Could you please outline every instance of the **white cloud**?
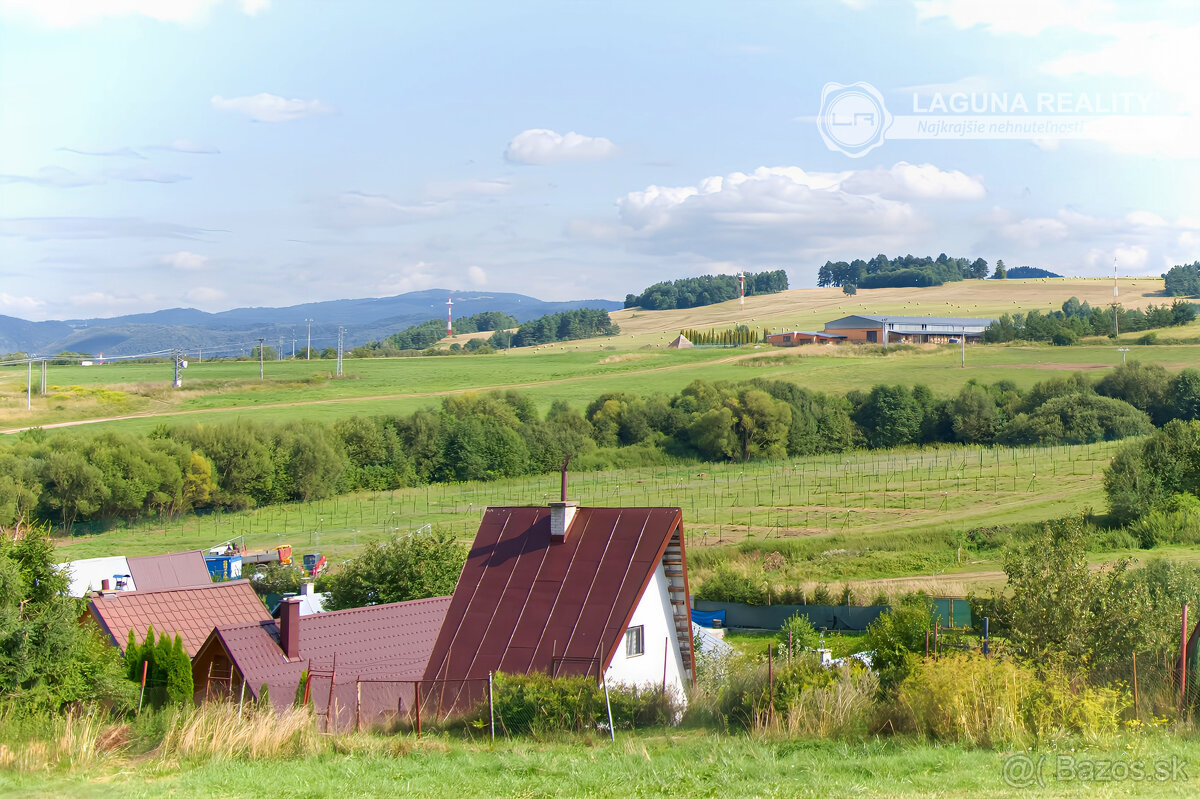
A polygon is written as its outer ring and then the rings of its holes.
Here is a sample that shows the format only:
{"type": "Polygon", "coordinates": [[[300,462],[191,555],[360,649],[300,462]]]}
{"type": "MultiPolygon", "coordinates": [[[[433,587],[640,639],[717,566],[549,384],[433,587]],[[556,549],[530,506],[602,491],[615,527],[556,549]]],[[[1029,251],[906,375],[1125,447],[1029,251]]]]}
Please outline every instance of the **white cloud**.
{"type": "Polygon", "coordinates": [[[318,100],[287,99],[264,92],[256,95],[234,98],[225,98],[221,96],[215,96],[210,100],[214,108],[241,113],[255,121],[276,123],[291,121],[307,117],[332,112],[331,108],[318,100]]]}
{"type": "Polygon", "coordinates": [[[227,293],[222,290],[214,288],[202,286],[197,286],[188,289],[183,296],[190,302],[202,305],[209,305],[220,302],[227,297],[227,293]]]}
{"type": "Polygon", "coordinates": [[[476,265],[468,266],[467,272],[468,278],[473,285],[480,287],[484,286],[488,283],[487,275],[484,269],[476,265]]]}
{"type": "Polygon", "coordinates": [[[1139,274],[1144,272],[1150,255],[1148,249],[1139,245],[1119,246],[1111,248],[1093,248],[1087,253],[1086,262],[1090,268],[1100,274],[1106,274],[1111,271],[1115,259],[1117,263],[1119,272],[1125,274],[1132,273],[1139,274]]]}
{"type": "Polygon", "coordinates": [[[999,33],[1033,36],[1051,28],[1064,26],[1078,28],[1080,21],[1107,13],[1113,4],[1099,0],[1007,0],[1001,3],[976,0],[916,0],[915,5],[918,20],[946,19],[957,28],[966,29],[978,26],[999,33]]]}
{"type": "Polygon", "coordinates": [[[981,200],[986,194],[982,181],[957,170],[945,171],[929,163],[916,165],[901,161],[888,169],[876,169],[857,172],[848,177],[842,185],[846,190],[861,194],[870,193],[898,199],[944,200],[981,200]]]}
{"type": "MultiPolygon", "coordinates": [[[[204,20],[213,8],[222,4],[226,0],[0,0],[0,11],[29,18],[52,27],[69,27],[90,23],[106,17],[143,16],[162,22],[192,23],[204,20]]],[[[236,3],[244,13],[252,16],[269,7],[270,0],[240,0],[236,3]]]]}
{"type": "Polygon", "coordinates": [[[125,157],[145,160],[145,157],[128,146],[124,147],[105,149],[94,149],[67,147],[61,147],[60,150],[80,155],[107,157],[125,157]]]}
{"type": "Polygon", "coordinates": [[[209,257],[188,251],[178,251],[178,252],[167,254],[160,257],[159,262],[178,270],[187,271],[197,271],[203,269],[208,262],[209,257]]]}
{"type": "Polygon", "coordinates": [[[1001,256],[1016,266],[1020,262],[1040,265],[1060,273],[1106,277],[1111,275],[1113,260],[1117,259],[1121,274],[1159,274],[1171,265],[1195,260],[1196,245],[1200,240],[1200,220],[1183,218],[1167,220],[1152,212],[1136,211],[1117,217],[1098,217],[1064,209],[1047,216],[1021,217],[1009,210],[996,208],[979,220],[979,228],[985,232],[985,240],[980,244],[986,251],[1007,253],[1001,256]],[[1167,264],[1160,269],[1151,264],[1167,264]]]}
{"type": "Polygon", "coordinates": [[[454,203],[447,201],[434,201],[419,203],[402,203],[387,196],[353,191],[341,193],[331,206],[322,210],[321,224],[328,227],[350,228],[367,227],[384,227],[408,224],[448,214],[455,208],[454,203]]]}
{"type": "Polygon", "coordinates": [[[27,296],[14,296],[0,291],[0,308],[10,314],[36,314],[46,305],[43,301],[27,296]]]}
{"type": "Polygon", "coordinates": [[[572,131],[565,134],[546,129],[530,129],[520,133],[509,142],[505,154],[507,160],[514,163],[537,165],[568,162],[595,161],[616,155],[617,147],[607,138],[586,136],[572,131]]]}
{"type": "Polygon", "coordinates": [[[426,188],[426,195],[431,198],[438,199],[452,199],[462,197],[477,197],[498,196],[509,192],[512,188],[512,182],[502,179],[478,179],[474,180],[446,181],[429,183],[426,188]]]}
{"type": "Polygon", "coordinates": [[[377,285],[377,289],[384,295],[395,295],[434,287],[437,279],[431,265],[423,261],[419,262],[403,270],[387,274],[377,285]]]}
{"type": "Polygon", "coordinates": [[[618,199],[618,209],[628,243],[639,250],[660,253],[693,253],[709,259],[741,259],[759,257],[785,257],[822,252],[833,246],[843,249],[853,239],[855,249],[876,251],[887,243],[898,245],[927,222],[909,203],[886,198],[872,191],[859,193],[850,185],[854,172],[828,173],[807,172],[799,167],[760,167],[750,174],[740,173],[706,178],[694,186],[672,187],[651,186],[618,199]]]}

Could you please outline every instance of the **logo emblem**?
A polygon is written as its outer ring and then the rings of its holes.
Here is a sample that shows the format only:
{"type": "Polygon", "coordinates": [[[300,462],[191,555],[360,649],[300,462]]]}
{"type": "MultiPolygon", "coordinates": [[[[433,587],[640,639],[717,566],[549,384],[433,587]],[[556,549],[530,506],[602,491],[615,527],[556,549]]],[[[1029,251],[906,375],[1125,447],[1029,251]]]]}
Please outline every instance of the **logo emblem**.
{"type": "Polygon", "coordinates": [[[829,149],[841,152],[850,157],[860,157],[883,143],[886,131],[892,125],[892,117],[885,107],[883,98],[876,88],[863,82],[846,85],[830,82],[823,87],[818,126],[821,136],[829,149]]]}

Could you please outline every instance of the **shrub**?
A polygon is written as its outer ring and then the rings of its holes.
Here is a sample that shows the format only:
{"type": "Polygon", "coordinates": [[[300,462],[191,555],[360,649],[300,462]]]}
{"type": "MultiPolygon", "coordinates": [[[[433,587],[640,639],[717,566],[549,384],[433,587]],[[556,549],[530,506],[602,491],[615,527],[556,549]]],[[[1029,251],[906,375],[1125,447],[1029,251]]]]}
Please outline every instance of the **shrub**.
{"type": "MultiPolygon", "coordinates": [[[[588,731],[608,726],[608,715],[603,687],[590,677],[551,677],[545,674],[535,673],[526,675],[497,674],[494,681],[493,699],[496,722],[509,734],[518,733],[541,734],[560,731],[588,731]]],[[[682,714],[682,702],[671,690],[663,691],[657,687],[632,687],[621,685],[608,685],[614,727],[635,728],[675,723],[682,714]]]]}
{"type": "Polygon", "coordinates": [[[926,633],[934,627],[933,607],[922,596],[904,600],[897,606],[882,614],[867,627],[867,644],[874,652],[872,662],[873,667],[879,674],[881,685],[886,688],[893,688],[906,678],[918,660],[919,655],[924,653],[926,633]]]}
{"type": "Polygon", "coordinates": [[[794,656],[805,651],[817,648],[820,641],[820,635],[806,615],[800,612],[796,612],[784,622],[779,634],[780,651],[785,651],[794,656]]]}
{"type": "Polygon", "coordinates": [[[920,663],[899,687],[898,702],[917,732],[934,739],[978,746],[1026,746],[1069,735],[1079,735],[1092,741],[1118,732],[1123,711],[1130,706],[1130,698],[1123,686],[1093,686],[1053,664],[1039,673],[1030,665],[1004,659],[957,653],[920,663]]]}

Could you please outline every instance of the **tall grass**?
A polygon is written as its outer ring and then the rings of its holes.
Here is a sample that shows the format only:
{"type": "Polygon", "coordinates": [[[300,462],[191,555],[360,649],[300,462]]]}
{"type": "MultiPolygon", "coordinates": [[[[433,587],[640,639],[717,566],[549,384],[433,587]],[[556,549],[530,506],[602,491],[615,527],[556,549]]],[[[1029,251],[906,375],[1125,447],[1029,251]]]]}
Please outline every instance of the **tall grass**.
{"type": "Polygon", "coordinates": [[[115,721],[102,711],[77,711],[59,715],[22,715],[9,707],[0,714],[0,769],[23,773],[44,771],[89,769],[102,765],[123,751],[129,742],[129,726],[115,721]]]}
{"type": "Polygon", "coordinates": [[[924,660],[900,686],[892,719],[898,727],[910,729],[931,739],[985,747],[1025,747],[1075,736],[1089,743],[1108,741],[1120,730],[1127,711],[1131,708],[1132,699],[1124,684],[1092,685],[1058,665],[1045,665],[1039,670],[1030,665],[1009,660],[953,653],[939,660],[924,660]]]}
{"type": "Polygon", "coordinates": [[[324,751],[329,743],[319,732],[311,707],[290,708],[278,714],[267,707],[252,706],[241,711],[235,703],[212,702],[195,709],[173,709],[165,711],[167,715],[164,734],[155,752],[161,758],[188,759],[230,759],[253,760],[311,756],[324,751]]]}

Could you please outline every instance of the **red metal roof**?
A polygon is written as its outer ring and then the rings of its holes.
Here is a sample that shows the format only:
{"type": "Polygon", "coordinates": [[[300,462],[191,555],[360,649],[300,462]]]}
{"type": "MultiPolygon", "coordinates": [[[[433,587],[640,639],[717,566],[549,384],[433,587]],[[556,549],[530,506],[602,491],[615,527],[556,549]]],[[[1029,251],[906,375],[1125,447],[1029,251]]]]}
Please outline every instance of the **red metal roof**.
{"type": "MultiPolygon", "coordinates": [[[[327,672],[336,665],[335,700],[342,710],[355,707],[355,683],[356,679],[420,680],[451,600],[448,596],[306,615],[299,618],[299,657],[289,662],[280,646],[278,621],[271,619],[255,623],[217,626],[202,649],[217,645],[223,648],[241,674],[251,695],[257,697],[263,684],[268,686],[271,700],[280,708],[291,704],[302,672],[309,667],[327,672]]],[[[321,686],[314,680],[312,697],[318,713],[324,713],[330,687],[326,676],[321,686]]]]}
{"type": "Polygon", "coordinates": [[[219,583],[157,591],[112,592],[93,595],[88,609],[123,653],[131,629],[139,643],[144,641],[147,628],[152,625],[158,634],[180,635],[189,657],[194,657],[212,630],[222,624],[268,621],[272,618],[246,579],[219,583]]]}
{"type": "Polygon", "coordinates": [[[212,581],[205,562],[203,553],[199,549],[180,553],[126,558],[137,591],[154,591],[189,586],[210,585],[212,581]]]}
{"type": "Polygon", "coordinates": [[[532,671],[598,675],[612,660],[637,603],[662,558],[673,533],[683,524],[679,508],[578,508],[564,541],[551,543],[549,509],[544,507],[499,507],[486,510],[425,672],[425,680],[457,680],[487,677],[489,672],[527,673],[532,671]]]}

